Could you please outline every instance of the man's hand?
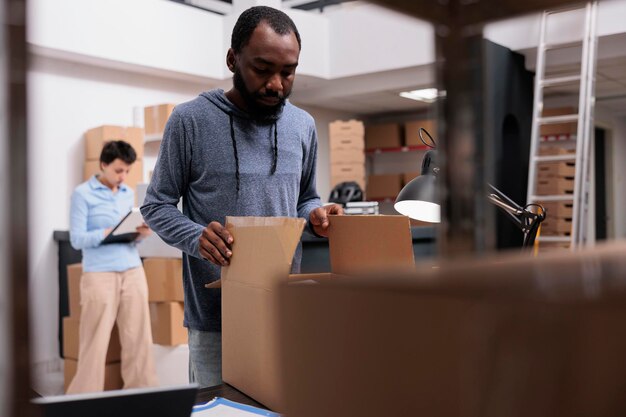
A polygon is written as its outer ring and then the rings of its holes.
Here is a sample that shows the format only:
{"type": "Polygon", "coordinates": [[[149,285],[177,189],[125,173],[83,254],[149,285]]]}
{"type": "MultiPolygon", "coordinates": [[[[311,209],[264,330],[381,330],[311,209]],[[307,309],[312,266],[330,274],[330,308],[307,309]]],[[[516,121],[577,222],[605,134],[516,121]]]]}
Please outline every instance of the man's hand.
{"type": "Polygon", "coordinates": [[[326,237],[328,236],[328,232],[329,222],[328,215],[343,215],[344,211],[342,206],[337,204],[332,204],[317,208],[310,212],[310,216],[309,220],[312,227],[316,234],[326,237]]]}
{"type": "Polygon", "coordinates": [[[218,222],[213,221],[203,231],[199,239],[199,254],[205,259],[219,266],[227,266],[232,255],[231,246],[234,240],[229,231],[218,222]]]}

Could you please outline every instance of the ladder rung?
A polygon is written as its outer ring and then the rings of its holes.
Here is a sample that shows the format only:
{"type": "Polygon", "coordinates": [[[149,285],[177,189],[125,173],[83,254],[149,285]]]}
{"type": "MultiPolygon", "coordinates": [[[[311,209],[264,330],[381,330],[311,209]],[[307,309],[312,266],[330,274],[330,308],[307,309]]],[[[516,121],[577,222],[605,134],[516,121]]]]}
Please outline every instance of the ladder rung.
{"type": "Polygon", "coordinates": [[[546,236],[540,235],[537,239],[541,245],[541,242],[571,242],[571,236],[546,236]]]}
{"type": "Polygon", "coordinates": [[[534,195],[530,200],[530,202],[541,202],[562,201],[573,201],[574,198],[573,195],[568,194],[566,195],[534,195]]]}
{"type": "Polygon", "coordinates": [[[558,85],[565,84],[572,82],[580,81],[581,78],[580,75],[571,75],[573,76],[554,77],[545,79],[541,82],[542,86],[546,87],[558,85]]]}
{"type": "Polygon", "coordinates": [[[551,116],[545,117],[541,117],[537,120],[542,124],[553,124],[567,122],[573,122],[578,121],[578,114],[570,114],[568,115],[551,116]]]}
{"type": "Polygon", "coordinates": [[[572,153],[573,154],[552,155],[548,155],[536,156],[533,158],[535,162],[548,162],[569,161],[576,160],[576,154],[572,153]]]}
{"type": "Polygon", "coordinates": [[[576,41],[561,43],[556,43],[552,44],[546,43],[543,46],[544,49],[547,50],[563,49],[582,46],[582,40],[578,41],[576,41]]]}

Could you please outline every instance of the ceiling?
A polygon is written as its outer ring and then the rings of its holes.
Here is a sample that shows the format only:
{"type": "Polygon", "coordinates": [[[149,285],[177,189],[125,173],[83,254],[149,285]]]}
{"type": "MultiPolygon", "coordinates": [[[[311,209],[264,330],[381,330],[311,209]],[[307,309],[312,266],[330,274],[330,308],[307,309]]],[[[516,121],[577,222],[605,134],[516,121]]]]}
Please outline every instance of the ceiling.
{"type": "MultiPolygon", "coordinates": [[[[400,97],[399,92],[435,86],[434,64],[423,66],[329,80],[299,75],[292,97],[293,101],[300,104],[331,109],[365,117],[373,115],[401,113],[417,113],[432,111],[433,105],[400,97]]],[[[598,43],[596,82],[596,105],[616,115],[626,115],[626,34],[602,37],[598,43]]],[[[580,51],[573,48],[547,61],[546,74],[571,74],[579,71],[580,59],[580,51]]],[[[570,84],[546,90],[544,101],[549,105],[576,105],[578,84],[570,84]]],[[[283,6],[318,12],[327,6],[345,2],[347,0],[282,0],[283,6]]],[[[232,8],[232,0],[171,0],[225,14],[232,8]]],[[[534,71],[536,56],[536,48],[517,51],[525,56],[527,69],[534,71]]]]}

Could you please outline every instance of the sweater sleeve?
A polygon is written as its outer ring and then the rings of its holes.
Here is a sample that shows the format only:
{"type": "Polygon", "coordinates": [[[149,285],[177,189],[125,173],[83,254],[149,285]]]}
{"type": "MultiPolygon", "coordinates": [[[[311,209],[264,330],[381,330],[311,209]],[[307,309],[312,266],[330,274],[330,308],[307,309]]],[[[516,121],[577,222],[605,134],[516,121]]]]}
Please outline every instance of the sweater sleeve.
{"type": "Polygon", "coordinates": [[[309,142],[305,147],[305,154],[303,160],[303,169],[300,186],[300,191],[297,208],[299,217],[304,218],[309,226],[311,233],[315,234],[310,227],[309,220],[310,212],[316,208],[321,206],[321,201],[316,189],[316,174],[317,152],[317,136],[314,123],[311,123],[309,130],[309,142]]]}
{"type": "Polygon", "coordinates": [[[179,114],[175,109],[166,126],[154,172],[146,193],[145,199],[141,208],[141,212],[148,226],[158,234],[166,243],[179,249],[199,259],[198,240],[205,226],[195,223],[182,213],[177,207],[179,200],[186,192],[191,166],[192,152],[191,145],[186,134],[184,124],[179,114]]]}
{"type": "Polygon", "coordinates": [[[70,243],[73,248],[79,250],[98,247],[105,236],[105,229],[97,229],[89,231],[87,230],[89,210],[88,204],[84,197],[74,190],[71,198],[70,213],[70,243]]]}

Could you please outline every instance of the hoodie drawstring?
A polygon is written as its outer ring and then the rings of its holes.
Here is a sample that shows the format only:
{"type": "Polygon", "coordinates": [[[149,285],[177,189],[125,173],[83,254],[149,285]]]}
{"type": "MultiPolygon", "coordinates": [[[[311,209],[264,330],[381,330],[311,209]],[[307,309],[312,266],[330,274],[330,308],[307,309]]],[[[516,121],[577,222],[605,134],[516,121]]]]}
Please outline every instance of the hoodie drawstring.
{"type": "MultiPolygon", "coordinates": [[[[233,148],[236,167],[236,190],[238,195],[240,188],[240,178],[239,161],[238,154],[237,145],[235,137],[234,122],[233,113],[228,113],[230,125],[230,131],[232,144],[233,148]]],[[[271,175],[275,174],[277,168],[278,152],[278,139],[277,124],[278,123],[274,122],[274,126],[273,161],[271,171],[271,175]]]]}
{"type": "Polygon", "coordinates": [[[278,152],[278,139],[277,128],[277,124],[278,123],[274,122],[274,156],[272,168],[271,173],[272,175],[275,174],[277,166],[278,152]]]}
{"type": "Polygon", "coordinates": [[[233,147],[236,167],[236,190],[238,195],[240,188],[240,182],[239,161],[237,147],[235,137],[234,126],[234,122],[232,113],[229,113],[230,127],[231,138],[233,147]]]}

